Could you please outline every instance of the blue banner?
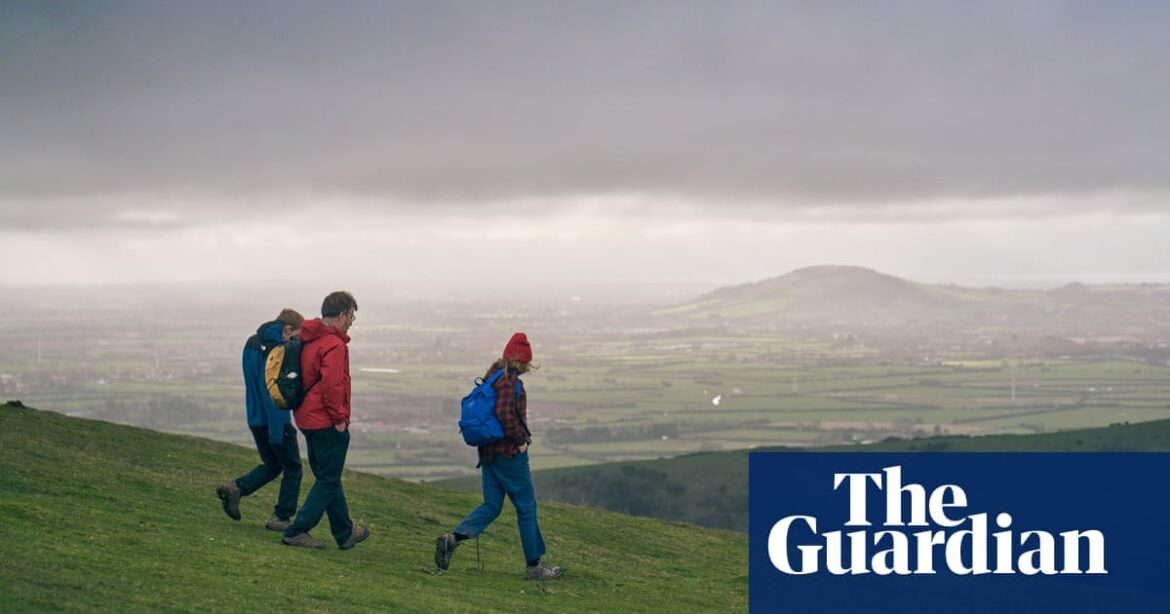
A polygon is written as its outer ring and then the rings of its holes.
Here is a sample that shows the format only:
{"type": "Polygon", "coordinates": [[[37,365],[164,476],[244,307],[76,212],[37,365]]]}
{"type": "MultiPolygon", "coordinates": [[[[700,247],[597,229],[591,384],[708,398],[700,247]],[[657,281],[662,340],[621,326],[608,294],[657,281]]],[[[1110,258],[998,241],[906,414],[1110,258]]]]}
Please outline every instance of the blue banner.
{"type": "Polygon", "coordinates": [[[751,612],[981,613],[1170,612],[1170,503],[1166,485],[1170,478],[1170,453],[751,453],[749,459],[749,596],[751,612]]]}

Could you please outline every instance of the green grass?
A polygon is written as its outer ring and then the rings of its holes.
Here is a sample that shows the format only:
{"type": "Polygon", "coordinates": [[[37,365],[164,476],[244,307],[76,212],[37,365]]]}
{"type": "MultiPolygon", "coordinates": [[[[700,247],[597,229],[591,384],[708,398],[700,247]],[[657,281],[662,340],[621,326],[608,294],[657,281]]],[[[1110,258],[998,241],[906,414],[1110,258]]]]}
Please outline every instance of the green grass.
{"type": "MultiPolygon", "coordinates": [[[[453,526],[480,501],[477,496],[349,471],[344,479],[352,513],[372,526],[371,538],[353,550],[308,551],[279,545],[278,535],[261,527],[275,498],[275,483],[242,502],[243,522],[228,520],[214,494],[215,484],[252,468],[256,452],[230,444],[81,419],[4,404],[0,409],[0,598],[5,611],[53,610],[166,611],[457,611],[745,611],[747,594],[746,538],[738,534],[542,501],[540,519],[549,549],[547,559],[568,569],[564,578],[535,584],[522,579],[523,561],[511,505],[481,539],[483,570],[476,567],[474,545],[461,547],[448,573],[432,575],[433,538],[453,526]]],[[[315,532],[327,539],[327,520],[315,532]]],[[[307,475],[302,497],[313,481],[307,475]]]]}

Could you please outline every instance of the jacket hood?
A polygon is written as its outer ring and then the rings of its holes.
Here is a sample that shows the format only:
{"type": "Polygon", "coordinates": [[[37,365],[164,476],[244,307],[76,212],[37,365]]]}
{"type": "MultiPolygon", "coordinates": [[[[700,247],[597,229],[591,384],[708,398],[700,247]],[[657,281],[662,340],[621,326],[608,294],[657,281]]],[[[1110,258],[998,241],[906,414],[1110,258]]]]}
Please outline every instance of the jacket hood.
{"type": "Polygon", "coordinates": [[[279,321],[274,320],[260,325],[256,332],[262,341],[267,342],[279,342],[283,341],[283,324],[279,321]]]}
{"type": "Polygon", "coordinates": [[[309,342],[330,335],[337,335],[344,341],[348,343],[350,339],[349,336],[324,324],[320,319],[314,319],[310,320],[305,320],[301,329],[301,338],[302,342],[309,342]]]}

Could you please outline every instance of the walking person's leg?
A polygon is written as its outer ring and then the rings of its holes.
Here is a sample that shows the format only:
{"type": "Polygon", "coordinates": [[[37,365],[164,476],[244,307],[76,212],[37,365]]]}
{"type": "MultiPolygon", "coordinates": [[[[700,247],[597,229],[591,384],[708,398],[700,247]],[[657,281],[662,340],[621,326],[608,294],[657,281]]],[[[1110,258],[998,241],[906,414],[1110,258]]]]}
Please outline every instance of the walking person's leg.
{"type": "Polygon", "coordinates": [[[500,514],[503,506],[505,491],[495,473],[492,463],[483,463],[481,467],[482,490],[484,501],[465,517],[453,531],[436,538],[435,563],[441,569],[448,569],[453,552],[461,541],[477,536],[485,530],[500,514]]]}
{"type": "Polygon", "coordinates": [[[537,503],[529,465],[527,452],[520,452],[512,459],[501,459],[501,463],[498,467],[498,475],[517,512],[517,521],[526,563],[526,578],[533,580],[559,577],[564,573],[562,568],[547,565],[541,560],[547,550],[537,520],[537,503]]]}
{"type": "Polygon", "coordinates": [[[245,474],[232,481],[223,483],[217,487],[217,493],[223,504],[224,512],[230,517],[236,520],[240,520],[239,503],[241,498],[250,495],[258,490],[281,474],[283,466],[278,454],[268,440],[267,427],[249,427],[253,437],[255,446],[262,462],[245,474]]]}
{"type": "Polygon", "coordinates": [[[322,448],[328,448],[321,435],[326,429],[303,431],[306,441],[307,452],[310,468],[316,480],[292,523],[283,533],[282,542],[286,544],[318,548],[324,548],[323,544],[308,536],[308,532],[319,523],[332,496],[331,488],[327,482],[322,480],[323,473],[321,463],[322,448]]]}
{"type": "Polygon", "coordinates": [[[350,516],[341,480],[350,440],[350,433],[348,429],[344,432],[339,432],[335,429],[327,429],[322,431],[320,439],[326,443],[320,447],[318,455],[320,474],[317,479],[328,484],[330,495],[324,510],[328,516],[332,535],[339,546],[345,546],[354,529],[353,521],[350,516]]]}
{"type": "Polygon", "coordinates": [[[484,531],[500,514],[503,506],[505,491],[498,478],[494,466],[498,457],[491,462],[481,465],[483,502],[465,517],[453,532],[468,537],[475,537],[484,531]]]}
{"type": "Polygon", "coordinates": [[[282,466],[283,477],[281,481],[279,495],[271,518],[266,526],[271,529],[283,531],[289,524],[294,514],[296,513],[303,473],[296,429],[291,424],[284,427],[284,441],[278,446],[272,446],[282,466]]]}
{"type": "Polygon", "coordinates": [[[545,553],[545,544],[537,520],[537,503],[529,465],[527,452],[521,452],[511,459],[502,458],[499,468],[499,475],[509,498],[516,509],[518,526],[526,562],[534,565],[545,553]]]}
{"type": "Polygon", "coordinates": [[[279,476],[282,470],[282,464],[278,454],[273,445],[269,443],[267,427],[250,427],[255,445],[262,462],[247,473],[237,479],[236,483],[240,488],[242,496],[247,496],[255,492],[279,476]]]}

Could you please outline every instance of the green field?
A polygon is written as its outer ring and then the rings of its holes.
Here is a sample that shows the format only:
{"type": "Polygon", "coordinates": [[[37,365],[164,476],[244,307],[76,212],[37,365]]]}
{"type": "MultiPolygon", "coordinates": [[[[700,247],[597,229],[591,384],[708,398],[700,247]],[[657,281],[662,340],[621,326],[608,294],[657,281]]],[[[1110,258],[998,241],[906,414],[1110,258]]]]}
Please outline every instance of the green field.
{"type": "MultiPolygon", "coordinates": [[[[354,331],[351,345],[354,432],[353,468],[417,481],[474,475],[475,455],[457,436],[458,403],[499,350],[499,330],[528,329],[538,344],[540,369],[525,377],[537,466],[562,467],[774,445],[797,447],[837,445],[934,436],[1047,432],[1170,418],[1170,365],[1147,356],[1122,358],[1131,347],[1156,345],[1163,329],[1155,327],[1110,346],[1065,334],[1053,343],[1053,333],[981,326],[966,330],[792,328],[717,326],[695,330],[687,320],[646,321],[638,312],[564,315],[545,311],[522,317],[462,313],[455,309],[430,322],[401,322],[372,312],[354,331]],[[646,328],[623,323],[628,316],[646,328]]],[[[64,311],[18,315],[0,326],[0,392],[7,398],[68,414],[247,445],[239,348],[255,325],[179,317],[167,311],[77,313],[64,311]]]]}
{"type": "MultiPolygon", "coordinates": [[[[530,425],[536,439],[533,456],[550,467],[670,456],[704,450],[728,450],[765,445],[807,446],[879,441],[888,437],[1048,432],[1170,417],[1170,367],[1114,361],[1049,360],[1021,362],[987,361],[922,365],[774,366],[755,363],[749,349],[732,344],[725,350],[738,357],[736,362],[697,356],[622,355],[619,348],[596,346],[587,357],[595,365],[563,365],[552,360],[525,378],[530,400],[530,425]]],[[[354,351],[355,468],[419,481],[473,474],[474,452],[463,446],[457,434],[458,403],[482,368],[472,364],[364,363],[354,351]],[[398,369],[395,374],[363,369],[398,369]]],[[[81,390],[23,395],[25,401],[58,411],[247,444],[249,435],[243,425],[242,385],[235,374],[203,377],[200,382],[141,380],[87,385],[81,390]]],[[[775,352],[784,345],[777,341],[760,351],[775,352]]]]}
{"type": "MultiPolygon", "coordinates": [[[[1170,371],[1166,367],[1117,362],[1051,361],[975,369],[963,366],[863,366],[787,369],[712,362],[673,361],[656,364],[639,355],[637,368],[612,367],[629,357],[597,357],[608,367],[564,369],[551,365],[527,377],[532,425],[537,441],[533,452],[552,465],[663,457],[703,450],[727,450],[766,445],[808,446],[877,441],[893,436],[907,438],[951,434],[1032,433],[1170,418],[1170,371]],[[1013,392],[1011,368],[1016,370],[1013,392]]],[[[458,458],[458,442],[448,424],[430,424],[438,429],[430,435],[402,435],[394,444],[405,448],[422,443],[429,450],[447,447],[449,458],[458,458]]],[[[410,461],[400,455],[385,464],[386,470],[408,475],[410,461]]],[[[431,376],[432,381],[458,381],[457,373],[431,376]]],[[[447,394],[453,399],[463,392],[453,387],[447,394]]]]}
{"type": "MultiPolygon", "coordinates": [[[[310,551],[283,546],[262,524],[275,496],[272,485],[242,502],[243,522],[228,520],[214,494],[215,483],[252,467],[254,451],[223,443],[68,417],[11,405],[0,405],[0,544],[0,601],[5,611],[316,611],[320,612],[549,611],[744,611],[747,600],[746,539],[741,535],[554,503],[542,503],[540,520],[549,548],[548,561],[567,567],[564,578],[534,584],[523,579],[523,562],[511,506],[481,538],[482,569],[477,566],[473,545],[461,548],[447,573],[433,574],[433,540],[479,502],[476,496],[349,471],[344,478],[352,514],[370,524],[371,538],[351,551],[310,551]]],[[[307,476],[303,494],[313,481],[307,476]]]]}

